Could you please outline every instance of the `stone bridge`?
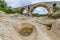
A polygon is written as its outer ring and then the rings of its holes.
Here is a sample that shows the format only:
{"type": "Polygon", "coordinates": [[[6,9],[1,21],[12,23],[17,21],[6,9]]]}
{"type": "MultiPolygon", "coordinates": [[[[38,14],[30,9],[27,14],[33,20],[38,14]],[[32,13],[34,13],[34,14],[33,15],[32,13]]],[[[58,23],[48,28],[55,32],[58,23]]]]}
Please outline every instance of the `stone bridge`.
{"type": "Polygon", "coordinates": [[[60,5],[60,1],[55,2],[57,1],[53,2],[42,2],[30,5],[22,6],[24,7],[14,8],[14,11],[16,9],[20,10],[21,9],[27,10],[27,13],[32,14],[33,10],[38,7],[42,7],[46,8],[49,13],[54,13],[52,11],[53,5],[55,5],[59,7],[60,5]]]}

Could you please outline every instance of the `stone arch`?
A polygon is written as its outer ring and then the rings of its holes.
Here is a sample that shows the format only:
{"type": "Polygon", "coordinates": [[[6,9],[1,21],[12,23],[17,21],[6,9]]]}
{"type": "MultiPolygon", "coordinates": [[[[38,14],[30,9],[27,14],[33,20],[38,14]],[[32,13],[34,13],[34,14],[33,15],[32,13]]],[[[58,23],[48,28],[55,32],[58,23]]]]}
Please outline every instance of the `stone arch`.
{"type": "Polygon", "coordinates": [[[45,4],[36,4],[30,8],[29,13],[30,14],[32,14],[33,10],[38,7],[42,7],[46,8],[49,13],[51,13],[51,9],[45,4]]]}

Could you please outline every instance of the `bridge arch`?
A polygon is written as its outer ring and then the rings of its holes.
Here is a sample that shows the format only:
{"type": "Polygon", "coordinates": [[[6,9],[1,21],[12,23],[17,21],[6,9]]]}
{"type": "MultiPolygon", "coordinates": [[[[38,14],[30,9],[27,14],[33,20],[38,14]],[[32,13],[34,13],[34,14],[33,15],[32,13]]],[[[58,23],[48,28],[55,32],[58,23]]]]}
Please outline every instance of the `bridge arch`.
{"type": "Polygon", "coordinates": [[[31,13],[33,12],[35,8],[39,7],[43,7],[47,9],[48,13],[51,13],[51,9],[45,4],[36,4],[32,6],[29,11],[29,14],[33,14],[31,13]]]}

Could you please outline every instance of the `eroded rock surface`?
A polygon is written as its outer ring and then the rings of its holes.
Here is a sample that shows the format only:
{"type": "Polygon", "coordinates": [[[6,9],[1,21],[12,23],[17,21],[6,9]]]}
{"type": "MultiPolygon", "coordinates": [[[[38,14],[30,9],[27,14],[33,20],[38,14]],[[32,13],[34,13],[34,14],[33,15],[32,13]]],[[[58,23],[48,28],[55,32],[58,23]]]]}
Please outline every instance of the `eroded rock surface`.
{"type": "MultiPolygon", "coordinates": [[[[20,15],[20,14],[10,14],[9,16],[8,14],[5,13],[3,13],[3,15],[1,14],[1,16],[0,16],[0,40],[52,40],[52,38],[49,35],[46,28],[47,26],[45,25],[52,24],[55,20],[54,19],[49,19],[48,17],[27,17],[23,15],[20,15]],[[21,29],[25,28],[26,27],[30,28],[30,27],[33,27],[33,30],[32,32],[31,35],[28,36],[23,36],[19,33],[21,29]],[[33,25],[33,26],[32,25],[33,25]]],[[[26,35],[28,34],[30,31],[29,31],[26,29],[27,30],[22,32],[22,33],[26,33],[26,35]]],[[[25,35],[25,34],[24,35],[25,35]]]]}
{"type": "Polygon", "coordinates": [[[60,19],[56,19],[54,23],[52,25],[52,29],[55,34],[60,38],[60,19]]]}

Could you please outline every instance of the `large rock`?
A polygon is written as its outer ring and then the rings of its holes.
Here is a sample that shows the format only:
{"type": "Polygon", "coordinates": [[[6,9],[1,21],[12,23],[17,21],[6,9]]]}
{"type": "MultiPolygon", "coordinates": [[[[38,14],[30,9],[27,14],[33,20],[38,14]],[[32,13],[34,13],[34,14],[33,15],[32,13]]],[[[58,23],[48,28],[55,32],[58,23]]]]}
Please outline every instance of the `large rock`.
{"type": "Polygon", "coordinates": [[[8,15],[4,12],[2,11],[0,11],[0,12],[0,17],[8,15]]]}
{"type": "Polygon", "coordinates": [[[2,17],[0,17],[0,40],[52,40],[52,38],[48,35],[48,33],[47,33],[46,25],[48,25],[48,24],[52,24],[54,21],[53,19],[49,19],[48,17],[27,17],[23,15],[22,17],[21,15],[18,14],[10,14],[10,15],[8,15],[6,14],[6,15],[4,15],[4,16],[2,15],[2,17]],[[33,28],[33,31],[32,30],[27,30],[27,29],[25,29],[26,31],[23,31],[21,30],[22,29],[24,28],[27,27],[27,28],[33,28]],[[31,31],[32,31],[31,35],[28,35],[28,33],[30,34],[31,31]],[[28,36],[23,36],[23,35],[28,35],[28,36]],[[21,35],[21,34],[23,34],[21,35]],[[22,33],[21,32],[22,32],[22,33]],[[24,34],[25,33],[25,34],[24,34]]]}
{"type": "Polygon", "coordinates": [[[52,30],[56,35],[57,36],[60,38],[60,19],[56,19],[54,23],[53,21],[52,28],[52,30]]]}
{"type": "Polygon", "coordinates": [[[16,25],[15,27],[9,21],[2,21],[0,22],[0,35],[1,35],[2,40],[40,40],[41,39],[41,40],[51,40],[46,31],[45,26],[41,24],[34,22],[34,20],[27,20],[22,22],[20,21],[21,22],[17,21],[17,23],[15,23],[16,25]],[[31,36],[21,36],[21,34],[19,34],[19,29],[22,29],[22,26],[21,25],[23,25],[23,28],[26,25],[28,28],[31,27],[31,25],[34,25],[35,28],[37,29],[35,31],[33,30],[33,34],[31,36]],[[23,25],[22,23],[27,23],[27,24],[23,25]],[[30,26],[28,26],[28,23],[30,26]],[[32,21],[33,21],[33,22],[32,21]],[[15,29],[14,29],[15,28],[15,29]],[[30,39],[29,38],[30,38],[30,39]]]}
{"type": "Polygon", "coordinates": [[[19,35],[11,24],[6,21],[0,21],[0,40],[22,40],[19,35]]]}

